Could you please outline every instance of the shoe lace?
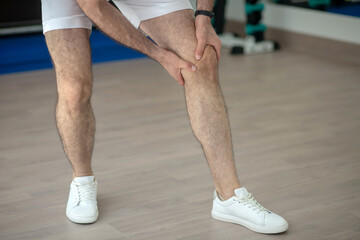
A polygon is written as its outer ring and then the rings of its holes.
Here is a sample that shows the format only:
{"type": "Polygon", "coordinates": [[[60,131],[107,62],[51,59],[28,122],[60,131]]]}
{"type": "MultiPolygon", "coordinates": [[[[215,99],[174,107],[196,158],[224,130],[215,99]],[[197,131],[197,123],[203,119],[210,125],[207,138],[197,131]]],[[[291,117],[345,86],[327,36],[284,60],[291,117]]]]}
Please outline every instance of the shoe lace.
{"type": "Polygon", "coordinates": [[[94,189],[94,183],[88,184],[81,184],[75,183],[76,189],[77,190],[76,199],[77,202],[90,201],[90,202],[94,200],[93,199],[94,193],[93,195],[94,189]]]}
{"type": "Polygon", "coordinates": [[[248,208],[252,208],[252,210],[256,211],[257,209],[258,213],[262,211],[266,211],[270,212],[269,210],[265,208],[259,203],[255,200],[251,193],[249,193],[246,197],[242,198],[236,197],[236,199],[234,199],[240,203],[243,203],[245,206],[248,205],[248,208]]]}

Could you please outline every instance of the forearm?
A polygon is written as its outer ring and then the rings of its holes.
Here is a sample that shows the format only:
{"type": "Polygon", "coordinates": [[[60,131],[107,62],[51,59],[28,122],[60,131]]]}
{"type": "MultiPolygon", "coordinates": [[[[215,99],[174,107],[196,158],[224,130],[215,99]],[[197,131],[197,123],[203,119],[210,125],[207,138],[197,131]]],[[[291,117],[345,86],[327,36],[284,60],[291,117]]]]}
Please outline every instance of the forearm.
{"type": "Polygon", "coordinates": [[[212,11],[213,9],[214,4],[214,0],[197,0],[197,10],[203,10],[212,11]]]}
{"type": "Polygon", "coordinates": [[[119,43],[134,49],[154,59],[159,62],[162,57],[163,49],[154,44],[148,39],[140,32],[115,8],[109,3],[105,0],[78,0],[77,2],[87,16],[106,34],[119,43]]]}

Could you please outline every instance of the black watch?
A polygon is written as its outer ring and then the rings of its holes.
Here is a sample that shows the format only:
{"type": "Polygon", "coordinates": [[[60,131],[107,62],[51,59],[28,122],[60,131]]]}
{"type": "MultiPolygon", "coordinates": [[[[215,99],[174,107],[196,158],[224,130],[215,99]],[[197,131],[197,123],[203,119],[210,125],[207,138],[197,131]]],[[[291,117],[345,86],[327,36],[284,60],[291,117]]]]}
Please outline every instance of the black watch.
{"type": "Polygon", "coordinates": [[[195,17],[198,15],[204,15],[210,17],[212,19],[214,16],[214,12],[210,11],[202,10],[198,10],[196,11],[195,12],[195,17]]]}

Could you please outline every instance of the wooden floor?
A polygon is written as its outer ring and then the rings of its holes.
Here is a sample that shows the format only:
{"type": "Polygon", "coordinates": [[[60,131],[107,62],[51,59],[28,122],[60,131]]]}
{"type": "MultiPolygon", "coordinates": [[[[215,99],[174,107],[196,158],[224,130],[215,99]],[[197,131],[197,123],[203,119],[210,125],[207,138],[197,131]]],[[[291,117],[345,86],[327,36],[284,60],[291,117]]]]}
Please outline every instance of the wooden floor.
{"type": "Polygon", "coordinates": [[[282,50],[276,53],[244,57],[230,57],[224,50],[220,67],[221,83],[230,116],[237,168],[241,182],[263,205],[286,218],[291,226],[287,233],[279,235],[264,235],[255,233],[241,226],[216,221],[210,217],[213,186],[210,174],[199,144],[192,135],[184,103],[183,91],[156,62],[147,59],[99,64],[94,66],[95,81],[93,103],[97,124],[96,144],[93,159],[93,165],[99,184],[98,198],[100,213],[98,221],[91,225],[80,225],[72,223],[65,218],[65,209],[71,177],[71,170],[62,149],[54,121],[54,108],[56,99],[55,78],[52,70],[45,70],[0,76],[0,239],[60,239],[154,239],[179,240],[244,239],[249,240],[262,239],[327,240],[360,239],[360,67],[329,58],[282,50]]]}

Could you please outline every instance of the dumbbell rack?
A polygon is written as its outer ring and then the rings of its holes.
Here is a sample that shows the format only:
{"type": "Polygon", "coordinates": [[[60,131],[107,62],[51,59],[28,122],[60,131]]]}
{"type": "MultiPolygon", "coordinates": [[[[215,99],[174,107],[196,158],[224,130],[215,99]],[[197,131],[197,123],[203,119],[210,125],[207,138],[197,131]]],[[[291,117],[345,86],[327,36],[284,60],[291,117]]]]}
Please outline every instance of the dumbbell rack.
{"type": "Polygon", "coordinates": [[[214,7],[215,17],[213,21],[213,25],[222,43],[222,46],[230,48],[230,54],[255,54],[260,53],[271,52],[279,48],[279,44],[273,41],[264,40],[264,33],[266,29],[266,26],[260,23],[262,16],[262,12],[264,9],[264,4],[256,2],[259,0],[246,0],[245,9],[246,15],[245,38],[240,38],[237,34],[233,33],[224,33],[223,31],[225,23],[225,10],[226,0],[217,0],[214,7]]]}

